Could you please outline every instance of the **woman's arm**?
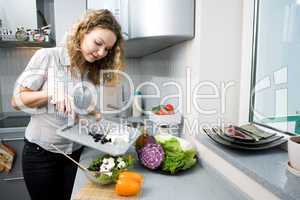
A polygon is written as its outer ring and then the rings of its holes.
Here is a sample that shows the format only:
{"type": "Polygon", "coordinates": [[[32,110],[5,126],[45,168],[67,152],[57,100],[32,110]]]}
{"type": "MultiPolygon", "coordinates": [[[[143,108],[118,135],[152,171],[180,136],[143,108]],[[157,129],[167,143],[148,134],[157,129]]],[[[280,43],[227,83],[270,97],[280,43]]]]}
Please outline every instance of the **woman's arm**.
{"type": "Polygon", "coordinates": [[[26,106],[30,108],[38,108],[47,105],[48,101],[48,96],[47,91],[35,91],[25,87],[20,87],[19,90],[19,97],[13,96],[11,102],[12,107],[17,110],[20,110],[19,106],[17,103],[16,98],[20,98],[20,101],[26,106]]]}

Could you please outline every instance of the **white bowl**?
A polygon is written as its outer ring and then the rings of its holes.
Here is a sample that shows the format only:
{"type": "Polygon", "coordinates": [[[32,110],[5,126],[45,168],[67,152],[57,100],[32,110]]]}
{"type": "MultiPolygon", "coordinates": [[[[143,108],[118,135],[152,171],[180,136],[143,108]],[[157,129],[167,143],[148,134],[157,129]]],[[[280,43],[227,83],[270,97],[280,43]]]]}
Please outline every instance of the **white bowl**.
{"type": "Polygon", "coordinates": [[[179,113],[164,115],[159,115],[155,114],[152,112],[150,112],[149,115],[149,120],[155,123],[155,124],[164,125],[173,125],[180,124],[181,122],[181,114],[179,113]]]}

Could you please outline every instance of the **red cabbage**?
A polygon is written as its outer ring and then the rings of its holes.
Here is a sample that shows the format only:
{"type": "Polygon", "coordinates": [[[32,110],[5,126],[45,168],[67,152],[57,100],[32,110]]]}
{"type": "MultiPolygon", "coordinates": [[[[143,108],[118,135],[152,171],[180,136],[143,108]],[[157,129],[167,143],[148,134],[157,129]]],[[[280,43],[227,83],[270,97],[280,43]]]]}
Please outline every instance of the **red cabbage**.
{"type": "Polygon", "coordinates": [[[143,165],[148,168],[153,170],[159,168],[162,163],[164,159],[164,155],[165,155],[164,151],[161,145],[159,144],[151,143],[149,143],[139,150],[138,151],[139,158],[142,164],[143,165]]]}

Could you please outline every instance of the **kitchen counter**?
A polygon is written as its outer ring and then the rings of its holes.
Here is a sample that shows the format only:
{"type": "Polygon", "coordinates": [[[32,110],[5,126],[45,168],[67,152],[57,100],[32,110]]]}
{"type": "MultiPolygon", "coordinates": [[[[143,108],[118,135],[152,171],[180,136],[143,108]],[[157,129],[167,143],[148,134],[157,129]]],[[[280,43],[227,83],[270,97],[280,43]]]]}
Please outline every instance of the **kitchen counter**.
{"type": "MultiPolygon", "coordinates": [[[[140,199],[145,200],[162,199],[166,200],[170,199],[175,200],[189,199],[187,200],[200,199],[228,199],[235,200],[250,199],[242,193],[222,177],[216,175],[213,169],[203,163],[200,162],[192,169],[179,175],[171,176],[152,172],[142,167],[137,162],[135,165],[133,170],[143,174],[144,176],[144,183],[142,193],[140,199]]],[[[78,169],[72,195],[73,197],[88,181],[83,172],[78,169]]],[[[89,157],[99,154],[101,152],[86,147],[81,156],[80,163],[86,166],[88,165],[87,161],[89,157]]]]}
{"type": "MultiPolygon", "coordinates": [[[[300,199],[300,178],[288,172],[287,168],[288,156],[287,152],[279,148],[274,148],[265,150],[257,151],[246,151],[231,149],[218,144],[211,140],[204,134],[200,134],[195,138],[196,144],[197,142],[200,148],[198,151],[202,153],[203,157],[205,154],[207,158],[202,160],[210,159],[208,153],[205,149],[211,151],[217,156],[236,168],[236,169],[240,171],[265,188],[270,192],[278,197],[279,199],[292,200],[300,199]]],[[[213,162],[221,173],[227,171],[222,167],[226,165],[220,163],[216,165],[216,161],[213,162]]],[[[238,183],[241,185],[241,181],[239,179],[238,183]]],[[[252,195],[256,191],[251,191],[252,195]]],[[[257,197],[257,193],[253,195],[257,197]]]]}

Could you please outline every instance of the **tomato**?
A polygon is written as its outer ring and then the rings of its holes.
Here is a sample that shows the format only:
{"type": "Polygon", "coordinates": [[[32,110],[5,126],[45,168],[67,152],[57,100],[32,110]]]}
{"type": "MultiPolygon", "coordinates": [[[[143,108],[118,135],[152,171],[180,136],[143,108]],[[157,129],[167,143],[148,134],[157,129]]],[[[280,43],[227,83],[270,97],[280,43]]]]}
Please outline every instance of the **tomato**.
{"type": "Polygon", "coordinates": [[[143,182],[143,176],[141,174],[134,172],[129,171],[125,171],[121,173],[120,174],[118,178],[119,180],[124,179],[131,179],[139,183],[140,184],[144,183],[143,182]]]}
{"type": "Polygon", "coordinates": [[[169,111],[173,111],[174,109],[173,105],[171,104],[166,104],[165,107],[166,110],[169,111]]]}
{"type": "Polygon", "coordinates": [[[132,179],[127,178],[123,178],[118,180],[115,187],[115,191],[118,195],[123,196],[132,196],[136,195],[140,192],[141,188],[141,184],[140,184],[136,181],[132,179]]]}

